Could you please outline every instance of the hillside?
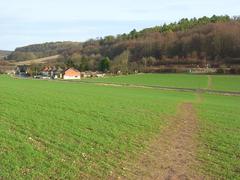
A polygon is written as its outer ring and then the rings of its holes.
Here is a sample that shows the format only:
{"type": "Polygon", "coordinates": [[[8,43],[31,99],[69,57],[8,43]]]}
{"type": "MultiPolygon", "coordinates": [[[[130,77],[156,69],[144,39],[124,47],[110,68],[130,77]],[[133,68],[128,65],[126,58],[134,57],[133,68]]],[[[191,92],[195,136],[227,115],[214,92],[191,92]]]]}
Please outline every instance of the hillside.
{"type": "Polygon", "coordinates": [[[65,42],[47,42],[49,43],[31,45],[23,47],[16,48],[15,51],[10,54],[7,59],[9,60],[22,61],[30,60],[35,59],[47,57],[63,53],[64,51],[68,51],[70,49],[78,49],[81,47],[81,43],[77,42],[71,42],[67,41],[65,42]]]}
{"type": "Polygon", "coordinates": [[[26,65],[37,64],[41,64],[53,62],[59,58],[59,55],[55,55],[51,56],[42,58],[35,59],[23,61],[12,62],[12,64],[17,65],[26,65]]]}
{"type": "Polygon", "coordinates": [[[11,51],[0,50],[0,60],[4,58],[5,57],[6,57],[12,53],[11,51]]]}
{"type": "Polygon", "coordinates": [[[8,59],[20,61],[45,57],[60,54],[62,63],[63,60],[67,66],[74,66],[81,70],[95,70],[99,68],[100,61],[105,57],[109,57],[110,61],[110,70],[113,71],[121,70],[123,72],[147,69],[147,67],[158,67],[162,65],[167,66],[179,65],[186,66],[205,66],[207,63],[214,67],[240,65],[240,17],[231,18],[228,16],[213,16],[210,18],[206,17],[189,19],[183,19],[178,22],[163,25],[145,29],[139,32],[134,30],[127,34],[123,34],[115,36],[108,36],[96,40],[92,39],[82,43],[78,42],[65,42],[47,43],[34,45],[18,48],[8,56],[8,59]]]}

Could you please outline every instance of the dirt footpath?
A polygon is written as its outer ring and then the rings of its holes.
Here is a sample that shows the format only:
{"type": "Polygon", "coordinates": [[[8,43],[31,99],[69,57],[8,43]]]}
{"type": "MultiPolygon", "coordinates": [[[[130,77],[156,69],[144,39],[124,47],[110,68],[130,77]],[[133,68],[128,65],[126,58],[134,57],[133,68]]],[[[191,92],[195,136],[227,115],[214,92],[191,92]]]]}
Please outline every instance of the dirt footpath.
{"type": "Polygon", "coordinates": [[[158,179],[171,180],[200,179],[204,179],[204,177],[200,176],[195,168],[198,162],[195,158],[196,149],[197,149],[196,135],[198,130],[196,113],[194,108],[191,103],[184,103],[179,106],[178,111],[176,117],[172,117],[169,124],[157,139],[153,141],[152,145],[149,147],[148,151],[141,156],[138,163],[130,170],[132,175],[129,179],[141,179],[145,180],[149,179],[153,180],[158,179]]]}
{"type": "Polygon", "coordinates": [[[212,76],[210,75],[208,75],[208,89],[211,90],[212,88],[212,76]]]}

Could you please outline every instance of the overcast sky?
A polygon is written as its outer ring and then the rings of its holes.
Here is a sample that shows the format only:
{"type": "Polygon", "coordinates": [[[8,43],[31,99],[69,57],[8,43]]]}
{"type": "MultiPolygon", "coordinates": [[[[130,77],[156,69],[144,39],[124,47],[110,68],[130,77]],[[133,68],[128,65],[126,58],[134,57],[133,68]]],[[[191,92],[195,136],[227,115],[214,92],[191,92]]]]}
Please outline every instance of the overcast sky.
{"type": "Polygon", "coordinates": [[[12,50],[17,47],[37,43],[53,41],[83,41],[91,38],[102,37],[108,35],[113,35],[128,32],[135,28],[138,30],[148,27],[176,21],[186,17],[190,18],[195,17],[218,15],[223,15],[227,14],[231,16],[240,14],[240,4],[239,0],[116,0],[43,0],[0,0],[0,49],[8,50],[12,50]]]}

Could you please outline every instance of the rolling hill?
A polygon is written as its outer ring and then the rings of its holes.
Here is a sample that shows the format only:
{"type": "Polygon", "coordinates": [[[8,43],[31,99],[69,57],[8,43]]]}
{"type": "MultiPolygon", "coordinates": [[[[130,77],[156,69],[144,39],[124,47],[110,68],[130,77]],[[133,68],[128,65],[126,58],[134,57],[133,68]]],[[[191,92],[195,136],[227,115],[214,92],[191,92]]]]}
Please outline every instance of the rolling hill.
{"type": "Polygon", "coordinates": [[[80,70],[97,70],[102,59],[106,57],[110,58],[110,71],[120,70],[123,72],[136,71],[145,71],[149,68],[164,66],[166,67],[173,66],[196,67],[209,65],[217,68],[222,66],[227,67],[238,67],[240,63],[240,17],[235,17],[231,18],[228,16],[213,16],[211,17],[194,18],[190,19],[184,18],[177,22],[172,23],[145,29],[139,31],[133,30],[129,33],[126,33],[115,36],[108,36],[98,39],[92,39],[85,42],[52,42],[27,46],[18,48],[8,56],[8,60],[23,61],[47,57],[57,55],[61,55],[62,59],[66,66],[73,66],[80,70]]]}

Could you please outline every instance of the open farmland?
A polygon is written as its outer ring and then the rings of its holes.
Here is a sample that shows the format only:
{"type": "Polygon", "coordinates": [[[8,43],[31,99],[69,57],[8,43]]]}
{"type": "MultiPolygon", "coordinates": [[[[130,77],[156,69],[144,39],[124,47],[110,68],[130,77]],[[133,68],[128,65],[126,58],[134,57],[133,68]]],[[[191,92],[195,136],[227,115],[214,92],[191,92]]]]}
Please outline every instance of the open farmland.
{"type": "Polygon", "coordinates": [[[179,74],[135,74],[137,75],[120,76],[116,76],[96,79],[96,78],[90,80],[86,79],[86,81],[95,82],[111,83],[122,84],[145,85],[152,86],[170,87],[185,88],[207,88],[208,84],[208,78],[206,75],[202,75],[198,76],[197,75],[179,74]]]}
{"type": "Polygon", "coordinates": [[[226,76],[222,75],[214,75],[216,76],[212,76],[212,86],[211,88],[215,90],[220,90],[231,91],[235,91],[239,92],[240,90],[240,76],[238,75],[230,75],[226,76]]]}
{"type": "Polygon", "coordinates": [[[202,75],[182,74],[139,74],[135,75],[121,76],[101,78],[95,79],[97,78],[91,79],[86,79],[85,81],[93,82],[112,83],[117,84],[140,85],[152,86],[167,87],[181,88],[204,89],[217,90],[230,91],[234,91],[239,92],[240,90],[240,76],[228,75],[202,75]]]}
{"type": "Polygon", "coordinates": [[[202,98],[203,98],[203,102],[197,105],[199,115],[201,131],[200,136],[200,140],[202,144],[199,150],[199,157],[204,164],[203,168],[205,172],[208,172],[211,176],[225,179],[240,179],[240,162],[239,158],[240,152],[240,114],[239,110],[240,102],[240,97],[212,95],[205,94],[202,98]]]}
{"type": "Polygon", "coordinates": [[[67,83],[27,80],[14,80],[7,77],[1,77],[0,82],[0,119],[1,123],[0,150],[0,175],[5,178],[36,177],[44,178],[55,177],[64,177],[75,178],[88,176],[95,177],[103,177],[108,175],[122,161],[124,161],[128,153],[135,155],[143,146],[145,141],[155,134],[160,132],[161,127],[165,124],[164,117],[175,112],[175,108],[178,103],[184,100],[194,100],[193,94],[181,94],[173,92],[160,92],[156,90],[139,89],[125,88],[105,87],[75,83],[67,83]]]}
{"type": "MultiPolygon", "coordinates": [[[[182,92],[132,87],[103,86],[99,85],[74,82],[65,82],[15,79],[5,76],[0,76],[0,121],[1,125],[0,136],[0,176],[4,179],[45,179],[49,178],[66,179],[93,178],[101,179],[113,177],[130,177],[134,179],[139,179],[135,172],[139,169],[149,170],[141,165],[133,165],[138,163],[149,162],[149,157],[144,156],[142,161],[142,154],[149,154],[154,157],[160,155],[164,156],[163,150],[174,149],[179,146],[178,151],[170,151],[168,155],[182,153],[181,157],[176,157],[176,163],[187,159],[180,159],[186,155],[190,157],[194,155],[193,165],[191,169],[200,171],[201,176],[229,179],[240,178],[239,169],[240,116],[239,112],[240,96],[223,96],[212,94],[200,94],[189,92],[182,92]],[[181,144],[185,144],[189,153],[182,150],[181,144]],[[164,145],[168,144],[163,148],[155,145],[164,145]],[[167,143],[162,140],[166,139],[167,143]]],[[[121,83],[154,85],[199,88],[208,88],[209,76],[183,75],[158,75],[148,74],[143,75],[98,79],[96,80],[114,83],[121,83]]],[[[172,165],[173,159],[168,159],[171,166],[179,170],[179,166],[172,165]]],[[[145,174],[140,178],[145,177],[151,178],[151,175],[145,174]]],[[[237,84],[231,90],[239,90],[237,84]]],[[[159,162],[168,162],[159,158],[159,162]]],[[[210,80],[214,85],[214,77],[210,80]]],[[[150,162],[150,170],[154,168],[150,162]]],[[[239,82],[234,79],[232,83],[239,82]]]]}

